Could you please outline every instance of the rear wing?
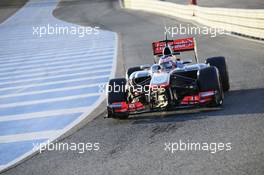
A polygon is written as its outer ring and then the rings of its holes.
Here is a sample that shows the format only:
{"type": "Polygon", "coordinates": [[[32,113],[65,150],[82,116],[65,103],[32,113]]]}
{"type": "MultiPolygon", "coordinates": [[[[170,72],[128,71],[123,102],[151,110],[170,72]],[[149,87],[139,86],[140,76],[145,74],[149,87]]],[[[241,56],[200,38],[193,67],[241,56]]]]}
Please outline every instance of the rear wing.
{"type": "Polygon", "coordinates": [[[190,51],[194,51],[195,55],[195,58],[198,63],[198,61],[196,49],[196,45],[195,38],[183,38],[185,39],[167,40],[160,41],[154,42],[152,43],[153,55],[158,56],[162,56],[163,54],[163,50],[167,43],[170,47],[174,53],[175,55],[180,52],[190,51]]]}

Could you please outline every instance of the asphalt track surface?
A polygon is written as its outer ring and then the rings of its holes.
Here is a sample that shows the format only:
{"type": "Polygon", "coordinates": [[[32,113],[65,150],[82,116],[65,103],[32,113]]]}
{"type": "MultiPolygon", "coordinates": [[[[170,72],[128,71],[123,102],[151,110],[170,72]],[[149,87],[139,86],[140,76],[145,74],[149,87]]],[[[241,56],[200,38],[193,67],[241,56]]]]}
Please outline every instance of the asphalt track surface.
{"type": "Polygon", "coordinates": [[[0,3],[0,23],[7,19],[7,18],[13,14],[25,4],[28,0],[1,0],[0,3]]]}
{"type": "MultiPolygon", "coordinates": [[[[250,9],[264,9],[264,1],[262,0],[197,0],[197,4],[200,6],[205,7],[216,7],[229,8],[233,8],[250,9]]],[[[163,0],[166,1],[173,2],[179,4],[189,4],[189,0],[163,0]]]]}
{"type": "MultiPolygon", "coordinates": [[[[72,151],[47,151],[38,155],[2,174],[28,174],[55,174],[59,175],[74,174],[111,174],[115,175],[122,174],[173,174],[204,175],[208,174],[245,175],[249,174],[264,175],[264,127],[264,107],[264,77],[264,48],[263,44],[228,36],[218,36],[214,38],[197,35],[199,58],[204,61],[206,57],[221,55],[225,56],[227,60],[231,82],[231,91],[226,94],[223,109],[210,111],[198,110],[189,110],[141,115],[125,120],[104,119],[105,113],[105,106],[99,107],[100,115],[76,133],[61,141],[65,143],[77,143],[100,142],[100,151],[86,152],[82,154],[72,151]],[[187,142],[232,142],[232,151],[221,151],[214,154],[207,151],[178,151],[173,154],[165,150],[164,142],[179,142],[179,140],[187,142]]],[[[147,63],[152,63],[151,47],[150,42],[161,39],[164,31],[164,23],[173,25],[182,24],[189,24],[178,20],[143,12],[120,9],[117,1],[95,1],[68,1],[62,2],[54,13],[55,16],[68,22],[86,25],[99,25],[104,28],[119,33],[119,60],[118,77],[123,74],[121,65],[123,61],[127,67],[147,63]]],[[[187,37],[183,35],[178,37],[187,37]]]]}

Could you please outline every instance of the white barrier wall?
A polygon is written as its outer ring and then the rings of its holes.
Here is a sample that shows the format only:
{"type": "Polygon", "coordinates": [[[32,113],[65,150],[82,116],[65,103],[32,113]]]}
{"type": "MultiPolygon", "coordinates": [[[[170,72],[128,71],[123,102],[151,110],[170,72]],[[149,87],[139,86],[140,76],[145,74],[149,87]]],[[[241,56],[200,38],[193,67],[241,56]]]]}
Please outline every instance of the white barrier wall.
{"type": "Polygon", "coordinates": [[[216,8],[209,8],[190,5],[179,5],[174,3],[161,1],[157,0],[124,0],[124,7],[137,10],[141,10],[168,15],[185,19],[190,19],[211,27],[222,28],[228,31],[237,33],[257,38],[264,38],[264,9],[248,10],[250,9],[238,9],[216,8]]]}
{"type": "Polygon", "coordinates": [[[124,6],[127,8],[147,11],[169,15],[176,17],[191,19],[193,18],[193,8],[192,6],[184,5],[179,5],[174,3],[166,2],[155,0],[124,0],[124,6]]]}

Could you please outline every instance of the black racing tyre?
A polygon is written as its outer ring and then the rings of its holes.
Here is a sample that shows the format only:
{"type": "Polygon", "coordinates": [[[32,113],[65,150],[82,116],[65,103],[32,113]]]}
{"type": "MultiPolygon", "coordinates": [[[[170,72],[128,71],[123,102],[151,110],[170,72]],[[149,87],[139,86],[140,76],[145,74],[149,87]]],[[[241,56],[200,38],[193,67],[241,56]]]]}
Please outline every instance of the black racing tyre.
{"type": "MultiPolygon", "coordinates": [[[[108,104],[109,105],[116,102],[126,102],[127,100],[127,95],[125,87],[126,85],[126,79],[124,78],[119,78],[115,79],[111,79],[109,82],[108,91],[108,96],[107,100],[108,104]]],[[[112,118],[117,118],[124,119],[128,118],[128,113],[117,113],[119,114],[109,111],[108,112],[108,116],[112,118]]]]}
{"type": "Polygon", "coordinates": [[[218,69],[216,67],[212,66],[213,67],[209,67],[199,70],[198,75],[198,84],[200,92],[208,91],[212,90],[217,91],[217,93],[214,98],[216,98],[215,99],[212,104],[209,105],[212,106],[217,106],[222,105],[224,96],[223,95],[223,91],[221,83],[218,69]]]}
{"type": "Polygon", "coordinates": [[[140,66],[135,66],[137,67],[130,67],[127,71],[126,76],[127,74],[127,78],[129,78],[129,77],[133,72],[140,71],[141,70],[140,66]]]}
{"type": "Polygon", "coordinates": [[[208,58],[206,60],[206,64],[210,64],[208,65],[217,67],[220,75],[221,82],[223,89],[224,92],[229,90],[230,89],[229,76],[228,71],[228,67],[227,65],[224,57],[218,56],[220,57],[216,57],[208,58]]]}

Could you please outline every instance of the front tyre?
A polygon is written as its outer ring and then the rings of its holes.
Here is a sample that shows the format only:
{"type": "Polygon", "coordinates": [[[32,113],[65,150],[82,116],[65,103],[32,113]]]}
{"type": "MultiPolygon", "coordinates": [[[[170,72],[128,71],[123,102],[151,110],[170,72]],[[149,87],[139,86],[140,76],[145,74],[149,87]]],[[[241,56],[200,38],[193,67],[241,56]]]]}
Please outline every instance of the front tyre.
{"type": "Polygon", "coordinates": [[[214,96],[214,100],[208,105],[211,106],[219,106],[223,104],[223,100],[224,96],[222,87],[220,79],[219,72],[217,68],[213,66],[214,67],[209,67],[199,70],[198,75],[198,84],[200,92],[213,91],[217,92],[216,93],[214,96]]]}
{"type": "Polygon", "coordinates": [[[137,71],[140,71],[141,69],[141,67],[139,66],[135,66],[137,67],[130,67],[127,71],[126,73],[127,79],[129,78],[131,74],[137,71]]]}
{"type": "Polygon", "coordinates": [[[220,57],[216,57],[208,58],[206,60],[206,64],[209,64],[210,66],[214,66],[218,69],[220,77],[221,82],[223,89],[224,92],[228,91],[230,88],[229,78],[228,69],[226,62],[224,57],[222,57],[218,56],[220,57]]]}
{"type": "MultiPolygon", "coordinates": [[[[116,79],[112,79],[109,81],[108,88],[108,94],[107,99],[108,105],[110,105],[116,103],[127,103],[127,95],[125,87],[126,85],[126,79],[124,78],[118,78],[116,79]]],[[[108,114],[109,119],[110,118],[127,119],[129,115],[128,116],[128,112],[115,112],[114,109],[109,109],[107,110],[108,114]]]]}

